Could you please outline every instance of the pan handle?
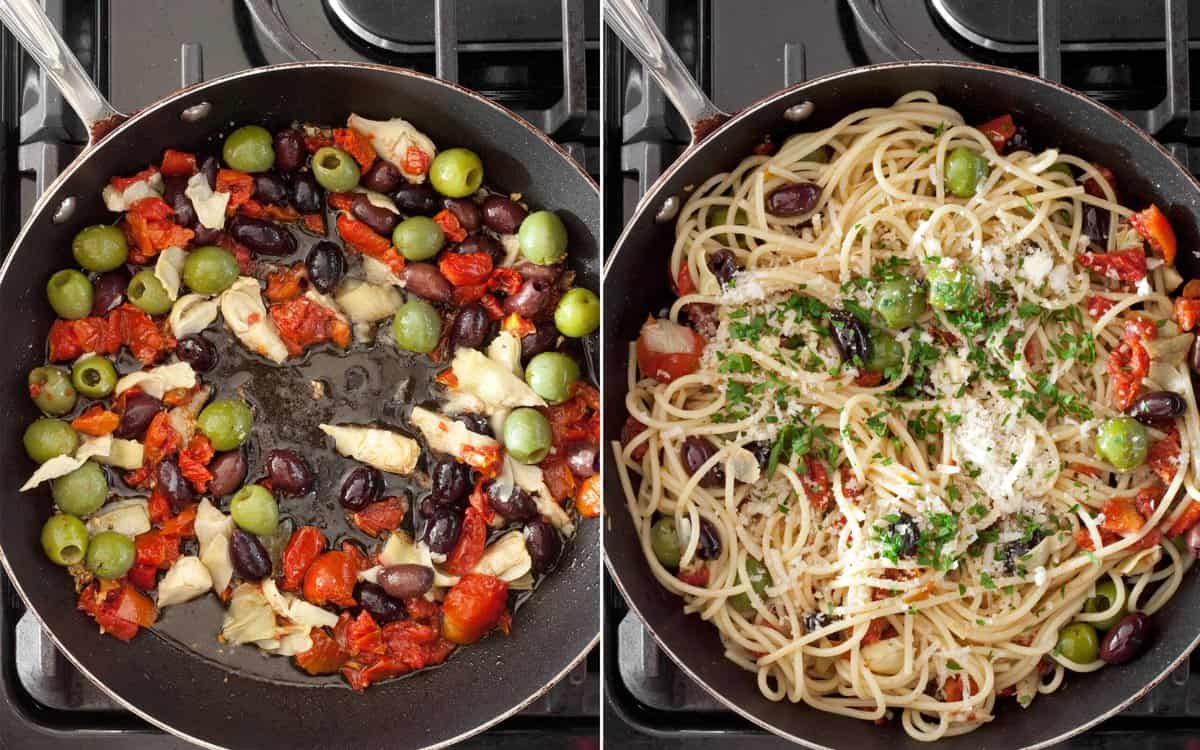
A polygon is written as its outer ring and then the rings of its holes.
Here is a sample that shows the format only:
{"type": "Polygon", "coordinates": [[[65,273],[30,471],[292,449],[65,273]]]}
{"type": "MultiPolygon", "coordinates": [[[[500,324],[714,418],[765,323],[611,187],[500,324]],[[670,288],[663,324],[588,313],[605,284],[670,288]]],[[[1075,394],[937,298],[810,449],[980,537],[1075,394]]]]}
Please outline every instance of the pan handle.
{"type": "Polygon", "coordinates": [[[643,6],[641,0],[602,0],[603,15],[607,23],[663,90],[692,130],[693,142],[697,142],[718,126],[729,119],[730,115],[719,109],[705,94],[643,6]]]}
{"type": "Polygon", "coordinates": [[[16,38],[35,61],[53,81],[69,104],[87,128],[93,143],[128,117],[112,106],[88,76],[73,53],[54,27],[42,8],[39,0],[0,0],[0,20],[16,38]]]}

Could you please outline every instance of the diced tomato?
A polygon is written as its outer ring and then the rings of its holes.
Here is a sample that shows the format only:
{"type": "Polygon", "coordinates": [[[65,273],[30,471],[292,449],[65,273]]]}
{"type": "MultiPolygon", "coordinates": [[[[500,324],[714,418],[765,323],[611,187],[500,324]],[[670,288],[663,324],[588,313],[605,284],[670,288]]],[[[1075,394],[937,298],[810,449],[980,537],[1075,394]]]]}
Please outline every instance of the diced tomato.
{"type": "Polygon", "coordinates": [[[159,171],[155,167],[151,166],[131,176],[127,177],[113,176],[108,183],[113,186],[116,190],[123,192],[134,184],[139,182],[146,181],[159,171]]]}
{"type": "Polygon", "coordinates": [[[691,277],[689,264],[683,262],[675,278],[671,279],[672,288],[677,296],[681,297],[695,293],[696,289],[694,282],[691,277]]]}
{"type": "Polygon", "coordinates": [[[1146,462],[1148,468],[1157,475],[1164,485],[1171,485],[1176,473],[1181,469],[1179,456],[1181,447],[1178,427],[1173,423],[1167,432],[1166,436],[1152,444],[1148,450],[1146,462]]]}
{"type": "Polygon", "coordinates": [[[310,632],[310,637],[313,645],[309,649],[294,656],[296,665],[311,675],[333,674],[339,671],[343,665],[350,657],[333,638],[329,636],[323,628],[313,628],[310,632]]]}
{"type": "MultiPolygon", "coordinates": [[[[299,297],[288,301],[268,306],[268,313],[277,328],[290,356],[298,356],[308,347],[333,339],[340,321],[334,311],[305,297],[299,297]]],[[[348,337],[339,337],[348,344],[348,337]]]]}
{"type": "Polygon", "coordinates": [[[172,221],[174,212],[160,197],[154,196],[136,200],[126,213],[125,220],[132,243],[129,258],[130,262],[136,264],[147,264],[160,252],[168,247],[186,247],[195,234],[192,230],[179,226],[172,221]]]}
{"type": "Polygon", "coordinates": [[[468,501],[469,506],[479,513],[485,524],[491,524],[496,515],[495,511],[491,508],[484,487],[488,480],[480,478],[476,483],[468,501]]]}
{"type": "Polygon", "coordinates": [[[489,575],[467,574],[447,592],[443,605],[442,637],[451,642],[462,645],[474,643],[498,625],[505,611],[508,589],[507,583],[500,579],[489,575]]]}
{"type": "Polygon", "coordinates": [[[461,242],[467,237],[467,232],[462,226],[456,214],[448,209],[444,209],[433,216],[433,219],[442,230],[446,238],[451,241],[456,243],[461,242]]]}
{"type": "Polygon", "coordinates": [[[197,513],[197,504],[191,504],[177,514],[163,519],[159,530],[163,534],[181,538],[195,538],[195,530],[194,526],[197,513]]]}
{"type": "Polygon", "coordinates": [[[978,130],[984,134],[999,153],[1003,153],[1008,140],[1016,133],[1016,129],[1011,114],[1006,114],[979,125],[978,130]]]}
{"type": "Polygon", "coordinates": [[[216,181],[216,191],[230,193],[230,198],[226,207],[226,214],[231,216],[238,212],[241,206],[251,199],[254,189],[254,179],[252,175],[235,170],[222,168],[218,170],[216,181]]]}
{"type": "MultiPolygon", "coordinates": [[[[955,702],[960,701],[964,698],[963,681],[963,677],[956,675],[951,675],[943,684],[942,691],[945,701],[950,702],[955,702]]],[[[970,687],[970,695],[978,695],[979,689],[973,678],[967,675],[967,682],[970,687]]]]}
{"type": "Polygon", "coordinates": [[[1171,525],[1166,532],[1167,537],[1176,537],[1185,533],[1200,522],[1200,502],[1196,501],[1192,501],[1183,512],[1171,525]]]}
{"type": "Polygon", "coordinates": [[[1114,302],[1108,298],[1096,295],[1087,298],[1086,302],[1088,315],[1094,319],[1099,319],[1113,307],[1114,302]]]}
{"type": "Polygon", "coordinates": [[[585,478],[580,487],[576,501],[576,507],[581,516],[585,518],[594,518],[599,516],[602,511],[601,488],[598,474],[585,478]]]}
{"type": "Polygon", "coordinates": [[[455,286],[464,286],[485,285],[493,269],[493,261],[491,255],[485,252],[467,253],[444,252],[439,260],[438,266],[443,276],[455,286]]]}
{"type": "Polygon", "coordinates": [[[375,537],[384,531],[397,530],[406,512],[404,505],[398,497],[390,497],[367,505],[364,509],[353,514],[352,521],[365,534],[375,537]]]}
{"type": "Polygon", "coordinates": [[[283,581],[283,589],[290,591],[298,590],[304,581],[305,575],[312,564],[325,550],[327,541],[322,531],[314,526],[301,526],[294,531],[282,553],[283,581]]]}
{"type": "MultiPolygon", "coordinates": [[[[1115,196],[1117,189],[1115,174],[1108,168],[1098,164],[1091,165],[1099,172],[1102,178],[1110,186],[1115,196]]],[[[1094,178],[1089,177],[1084,183],[1085,192],[1095,197],[1107,199],[1107,197],[1100,186],[1094,178]]]]}
{"type": "Polygon", "coordinates": [[[180,556],[179,542],[181,538],[172,534],[165,534],[160,530],[152,530],[139,535],[135,539],[136,564],[151,566],[164,570],[169,568],[180,556]]]}
{"type": "Polygon", "coordinates": [[[1135,500],[1135,505],[1138,511],[1144,518],[1149,519],[1157,509],[1159,503],[1165,494],[1165,488],[1161,485],[1155,484],[1141,489],[1137,494],[1135,500]]]}
{"type": "Polygon", "coordinates": [[[1133,499],[1127,498],[1112,498],[1106,502],[1103,508],[1104,520],[1100,527],[1115,534],[1126,535],[1135,534],[1142,528],[1145,520],[1137,510],[1133,499]]]}
{"type": "Polygon", "coordinates": [[[157,614],[154,603],[128,583],[108,582],[97,581],[92,583],[81,592],[78,608],[93,617],[104,632],[123,641],[131,640],[138,632],[139,627],[148,627],[154,623],[157,614]]]}
{"type": "Polygon", "coordinates": [[[371,143],[370,137],[351,128],[334,128],[333,133],[334,145],[350,154],[359,165],[362,171],[369,169],[376,159],[376,152],[371,143]]]}
{"type": "Polygon", "coordinates": [[[1190,299],[1179,297],[1174,300],[1173,319],[1178,325],[1183,332],[1192,332],[1200,321],[1200,299],[1190,299]]]}
{"type": "Polygon", "coordinates": [[[431,159],[427,153],[416,147],[410,146],[406,151],[402,167],[402,171],[409,175],[417,176],[425,174],[428,170],[431,159]]]}
{"type": "Polygon", "coordinates": [[[71,422],[71,426],[78,432],[91,436],[103,436],[114,432],[119,424],[120,418],[116,413],[107,410],[100,404],[93,404],[71,422]]]}
{"type": "Polygon", "coordinates": [[[304,262],[298,262],[289,268],[283,268],[268,272],[265,296],[269,302],[276,303],[287,301],[303,295],[308,286],[308,280],[306,268],[304,262]]]}
{"type": "Polygon", "coordinates": [[[806,468],[805,474],[801,478],[801,482],[805,490],[806,495],[811,505],[818,510],[824,510],[829,504],[832,498],[830,480],[824,463],[811,455],[807,455],[804,459],[806,468]]]}
{"type": "Polygon", "coordinates": [[[653,377],[664,384],[697,371],[705,345],[703,338],[692,329],[669,320],[651,318],[642,327],[636,348],[639,367],[644,377],[653,377]]]}
{"type": "Polygon", "coordinates": [[[395,248],[391,246],[389,240],[376,233],[369,226],[341,212],[337,217],[336,224],[339,235],[349,248],[377,259],[386,264],[393,273],[399,274],[404,269],[404,259],[395,248]]]}
{"type": "Polygon", "coordinates": [[[190,483],[197,493],[205,493],[213,474],[206,468],[214,455],[211,443],[205,435],[196,435],[189,442],[188,446],[180,452],[178,462],[181,473],[190,483]]]}
{"type": "Polygon", "coordinates": [[[160,170],[165,177],[189,177],[197,172],[197,160],[194,154],[171,149],[167,149],[162,158],[160,170]]]}
{"type": "Polygon", "coordinates": [[[1156,205],[1152,205],[1144,210],[1131,216],[1129,220],[1134,229],[1148,242],[1152,250],[1163,259],[1166,264],[1173,265],[1177,252],[1177,242],[1175,233],[1167,218],[1156,205]]]}
{"type": "MultiPolygon", "coordinates": [[[[621,444],[627,446],[634,438],[645,430],[646,426],[630,414],[627,418],[622,428],[620,438],[621,444]]],[[[643,442],[631,453],[631,458],[636,461],[641,461],[644,457],[649,447],[647,442],[643,442]]]]}
{"type": "Polygon", "coordinates": [[[48,337],[50,362],[60,362],[74,360],[86,352],[102,354],[112,354],[118,351],[122,343],[117,332],[111,327],[105,318],[89,317],[75,320],[56,319],[51,325],[48,337]]]}
{"type": "Polygon", "coordinates": [[[687,584],[698,587],[703,587],[707,585],[710,579],[710,573],[707,565],[703,561],[700,561],[687,568],[680,569],[677,575],[678,579],[687,584]]]}
{"type": "Polygon", "coordinates": [[[509,267],[497,267],[492,272],[487,282],[487,287],[488,291],[499,291],[509,296],[517,293],[521,287],[524,280],[520,273],[513,268],[509,267]]]}
{"type": "Polygon", "coordinates": [[[343,608],[355,606],[353,591],[359,566],[350,554],[340,550],[324,552],[313,561],[305,573],[303,585],[303,597],[311,603],[321,606],[330,603],[343,608]]]}
{"type": "Polygon", "coordinates": [[[480,560],[486,545],[487,533],[487,524],[477,509],[469,506],[465,512],[461,530],[457,543],[448,556],[444,566],[445,570],[452,575],[463,575],[470,572],[480,560]]]}
{"type": "Polygon", "coordinates": [[[1086,252],[1081,254],[1078,259],[1081,265],[1108,279],[1130,282],[1135,282],[1145,278],[1147,271],[1145,254],[1142,248],[1136,247],[1108,253],[1098,253],[1086,252]]]}
{"type": "Polygon", "coordinates": [[[326,232],[326,227],[324,217],[321,213],[302,214],[301,220],[305,229],[312,233],[320,236],[324,236],[326,232]]]}

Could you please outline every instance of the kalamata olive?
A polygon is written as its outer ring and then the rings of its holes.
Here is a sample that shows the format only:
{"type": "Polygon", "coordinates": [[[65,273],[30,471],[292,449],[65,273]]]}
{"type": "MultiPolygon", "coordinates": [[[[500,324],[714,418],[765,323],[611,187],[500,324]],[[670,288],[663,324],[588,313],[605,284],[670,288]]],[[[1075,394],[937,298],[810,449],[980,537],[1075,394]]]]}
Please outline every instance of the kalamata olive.
{"type": "Polygon", "coordinates": [[[403,619],[406,615],[406,610],[403,602],[389,595],[382,586],[364,581],[358,585],[356,598],[363,610],[369,613],[377,623],[382,624],[403,619]]]}
{"type": "Polygon", "coordinates": [[[302,214],[315,213],[322,210],[322,195],[320,187],[313,176],[306,172],[298,172],[291,176],[291,197],[293,206],[302,214]]]}
{"type": "Polygon", "coordinates": [[[1200,336],[1193,343],[1189,351],[1189,358],[1188,356],[1189,365],[1193,372],[1200,374],[1200,336]]]}
{"type": "Polygon", "coordinates": [[[215,190],[217,175],[220,168],[220,163],[217,157],[210,155],[201,161],[198,171],[203,174],[211,189],[215,190]]]}
{"type": "Polygon", "coordinates": [[[563,264],[542,265],[523,260],[514,265],[514,269],[526,280],[536,280],[551,285],[558,281],[565,268],[563,264]]]}
{"type": "Polygon", "coordinates": [[[1110,219],[1108,211],[1089,204],[1084,204],[1083,211],[1082,234],[1088,237],[1091,243],[1107,249],[1110,219]]]}
{"type": "Polygon", "coordinates": [[[223,230],[219,229],[206,227],[200,224],[196,224],[193,228],[194,236],[190,244],[194,247],[200,247],[206,245],[213,245],[220,244],[219,241],[224,235],[223,230]]]}
{"type": "Polygon", "coordinates": [[[269,553],[257,536],[246,532],[239,528],[234,528],[230,541],[230,553],[233,566],[235,571],[240,578],[247,581],[256,581],[264,579],[272,573],[272,563],[269,553]]]}
{"type": "Polygon", "coordinates": [[[411,185],[405,184],[396,189],[392,197],[398,208],[406,214],[433,215],[441,209],[441,198],[432,187],[425,184],[417,185],[411,185]]]}
{"type": "Polygon", "coordinates": [[[116,436],[123,439],[137,439],[145,432],[155,415],[162,410],[163,406],[160,400],[138,390],[129,393],[125,396],[123,409],[116,432],[116,436]]]}
{"type": "Polygon", "coordinates": [[[767,212],[775,216],[788,217],[809,213],[816,206],[821,194],[821,187],[815,183],[803,182],[789,184],[776,189],[767,196],[767,212]]]}
{"type": "Polygon", "coordinates": [[[446,198],[443,205],[454,214],[462,228],[469,233],[478,230],[482,225],[482,213],[479,206],[473,201],[468,198],[446,198]]]}
{"type": "Polygon", "coordinates": [[[360,466],[349,473],[343,482],[339,494],[339,500],[342,506],[348,509],[356,511],[361,510],[371,503],[379,500],[384,486],[384,480],[378,469],[368,466],[360,466]]]}
{"type": "Polygon", "coordinates": [[[1118,664],[1127,662],[1139,655],[1147,645],[1152,634],[1152,625],[1149,617],[1142,612],[1134,612],[1127,615],[1105,634],[1100,647],[1100,658],[1107,663],[1118,664]]]}
{"type": "Polygon", "coordinates": [[[568,466],[577,477],[584,478],[597,474],[599,470],[599,450],[597,445],[587,440],[577,440],[567,444],[564,449],[568,466]]]}
{"type": "Polygon", "coordinates": [[[1022,125],[1017,125],[1013,134],[1009,138],[1005,145],[1004,152],[1006,154],[1018,151],[1028,151],[1036,153],[1031,138],[1027,129],[1022,125]]]}
{"type": "Polygon", "coordinates": [[[552,296],[552,286],[538,280],[531,279],[525,281],[517,292],[504,300],[503,308],[505,313],[510,314],[515,313],[526,319],[532,319],[544,312],[547,308],[552,296]]]}
{"type": "Polygon", "coordinates": [[[455,420],[465,425],[469,431],[479,434],[489,436],[493,436],[492,430],[490,424],[485,416],[481,414],[470,412],[463,412],[454,417],[455,420]]]}
{"type": "Polygon", "coordinates": [[[845,310],[834,310],[829,312],[833,341],[844,363],[856,363],[862,367],[871,359],[871,348],[868,330],[854,314],[845,310]]]}
{"type": "MultiPolygon", "coordinates": [[[[692,476],[717,452],[717,448],[707,439],[697,436],[690,436],[684,440],[681,450],[681,458],[684,469],[692,476]]],[[[700,486],[707,487],[719,487],[724,485],[725,479],[723,467],[718,463],[710,469],[700,482],[700,486]]]]}
{"type": "Polygon", "coordinates": [[[536,518],[538,514],[537,506],[530,494],[516,486],[496,481],[488,482],[485,492],[489,507],[503,519],[511,521],[527,521],[536,518]]]}
{"type": "Polygon", "coordinates": [[[247,463],[243,453],[239,448],[216,456],[208,468],[213,477],[208,486],[208,492],[216,499],[233,493],[243,485],[247,472],[247,463]]]}
{"type": "Polygon", "coordinates": [[[432,568],[423,565],[409,564],[398,564],[385,567],[379,571],[377,578],[378,583],[389,596],[402,600],[420,596],[427,592],[432,586],[434,578],[434,572],[432,568]]]}
{"type": "Polygon", "coordinates": [[[535,331],[524,336],[521,340],[522,350],[521,354],[523,363],[527,361],[538,354],[554,349],[559,337],[559,333],[553,322],[545,321],[536,324],[535,331]]]}
{"type": "Polygon", "coordinates": [[[276,133],[273,140],[274,144],[275,158],[274,166],[281,171],[288,172],[294,171],[302,166],[306,159],[306,150],[302,133],[298,129],[288,128],[276,133]]]}
{"type": "Polygon", "coordinates": [[[456,251],[463,254],[482,252],[487,253],[491,256],[495,264],[499,264],[505,257],[505,251],[500,242],[491,236],[482,232],[477,232],[468,236],[456,247],[456,251]]]}
{"type": "Polygon", "coordinates": [[[1172,391],[1154,391],[1143,395],[1137,398],[1127,411],[1128,415],[1133,417],[1140,422],[1151,424],[1160,420],[1171,419],[1182,415],[1186,408],[1186,403],[1182,396],[1172,391]]]}
{"type": "Polygon", "coordinates": [[[448,554],[454,549],[461,532],[461,519],[460,514],[449,508],[440,507],[435,510],[433,517],[426,524],[424,532],[424,541],[431,551],[438,554],[448,554]]]}
{"type": "Polygon", "coordinates": [[[1185,544],[1193,556],[1200,556],[1200,524],[1192,527],[1187,533],[1185,537],[1185,544]]]}
{"type": "Polygon", "coordinates": [[[453,287],[434,263],[420,261],[415,262],[406,262],[399,275],[402,284],[409,292],[430,301],[447,303],[451,301],[453,294],[453,287]]]}
{"type": "Polygon", "coordinates": [[[342,249],[335,243],[328,241],[322,241],[315,244],[305,256],[305,265],[308,277],[316,289],[323,294],[329,294],[335,289],[342,278],[345,270],[345,259],[342,249]]]}
{"type": "Polygon", "coordinates": [[[174,457],[164,459],[159,463],[156,472],[156,491],[162,494],[169,501],[172,508],[177,512],[194,500],[193,488],[183,475],[174,457]]]}
{"type": "Polygon", "coordinates": [[[236,215],[226,225],[234,239],[248,247],[251,251],[260,254],[281,256],[290,254],[296,250],[296,239],[287,229],[272,221],[236,215]]]}
{"type": "Polygon", "coordinates": [[[710,270],[722,284],[728,284],[732,277],[739,270],[734,253],[726,248],[709,253],[707,257],[707,265],[710,270]]]}
{"type": "Polygon", "coordinates": [[[452,324],[450,334],[450,347],[453,352],[461,347],[470,348],[477,348],[481,346],[487,335],[491,326],[491,320],[483,306],[477,302],[472,302],[460,308],[452,324]]]}
{"type": "Polygon", "coordinates": [[[437,503],[443,505],[453,505],[463,500],[469,495],[472,485],[469,467],[459,463],[453,457],[443,456],[437,460],[431,472],[432,496],[437,503]]]}
{"type": "Polygon", "coordinates": [[[176,353],[180,360],[188,363],[196,372],[207,372],[217,364],[218,356],[216,348],[199,334],[195,334],[178,339],[176,353]]]}
{"type": "Polygon", "coordinates": [[[276,449],[271,451],[266,460],[265,467],[274,494],[293,497],[307,494],[312,488],[314,479],[312,471],[305,460],[297,452],[287,449],[276,449]]]}
{"type": "Polygon", "coordinates": [[[535,519],[525,525],[523,532],[527,550],[531,558],[533,572],[539,574],[547,572],[555,566],[562,551],[562,541],[558,533],[552,525],[540,519],[535,519]]]}
{"type": "Polygon", "coordinates": [[[254,175],[254,187],[253,196],[255,200],[261,203],[268,203],[278,205],[286,203],[288,195],[287,188],[283,180],[277,175],[268,172],[254,175]]]}
{"type": "Polygon", "coordinates": [[[769,441],[754,441],[749,443],[745,444],[744,448],[754,456],[760,468],[764,470],[769,466],[769,458],[772,446],[769,441]]]}
{"type": "Polygon", "coordinates": [[[164,190],[162,198],[171,207],[175,214],[172,220],[182,226],[189,227],[195,224],[197,220],[197,215],[191,200],[185,193],[188,178],[181,176],[173,176],[164,179],[164,190]]]}
{"type": "Polygon", "coordinates": [[[352,216],[365,224],[378,234],[390,238],[399,220],[399,216],[386,208],[377,206],[370,202],[365,194],[357,194],[351,204],[351,212],[352,216]]]}
{"type": "Polygon", "coordinates": [[[701,559],[708,560],[713,560],[719,558],[722,548],[720,535],[715,526],[708,519],[700,518],[700,533],[699,544],[697,550],[697,554],[701,559]]]}
{"type": "Polygon", "coordinates": [[[482,205],[483,222],[490,229],[500,234],[515,234],[528,213],[524,208],[514,201],[507,197],[499,195],[492,195],[485,199],[482,205]]]}
{"type": "Polygon", "coordinates": [[[125,292],[131,278],[129,272],[122,267],[117,269],[100,274],[93,285],[93,304],[91,312],[91,316],[102,316],[122,304],[125,299],[125,292]]]}
{"type": "Polygon", "coordinates": [[[385,194],[393,191],[399,186],[402,180],[402,176],[399,170],[389,162],[383,159],[376,159],[372,166],[362,173],[359,183],[365,188],[372,191],[385,194]]]}

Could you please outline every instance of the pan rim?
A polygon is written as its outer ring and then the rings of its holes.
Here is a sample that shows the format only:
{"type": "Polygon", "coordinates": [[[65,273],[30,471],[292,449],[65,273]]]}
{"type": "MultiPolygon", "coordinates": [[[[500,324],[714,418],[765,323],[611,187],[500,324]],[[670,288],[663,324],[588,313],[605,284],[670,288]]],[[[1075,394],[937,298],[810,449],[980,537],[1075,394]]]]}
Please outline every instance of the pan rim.
{"type": "MultiPolygon", "coordinates": [[[[601,269],[602,290],[635,226],[681,169],[726,131],[739,126],[753,114],[781,101],[795,96],[810,88],[840,79],[869,75],[882,70],[923,68],[927,69],[966,68],[1018,79],[1034,86],[1044,86],[1090,106],[1156,149],[1170,165],[1187,179],[1196,193],[1200,195],[1200,181],[1158,141],[1126,117],[1108,106],[1065,85],[1014,69],[981,63],[939,59],[931,60],[886,62],[839,71],[814,78],[777,91],[750,104],[735,113],[701,140],[693,140],[680,155],[651,185],[635,206],[632,216],[624,225],[601,269]]],[[[727,708],[758,726],[778,736],[813,750],[833,750],[827,746],[805,739],[772,724],[739,705],[701,678],[664,641],[655,629],[646,624],[646,619],[618,575],[605,542],[603,552],[605,569],[632,612],[636,614],[657,644],[686,675],[727,708]]],[[[1142,698],[1189,658],[1200,643],[1200,627],[1197,628],[1190,644],[1152,679],[1142,685],[1129,697],[1108,710],[1056,736],[1023,747],[1019,750],[1039,750],[1053,746],[1080,734],[1124,710],[1142,698]]],[[[622,491],[621,502],[614,504],[628,512],[622,491]]],[[[812,709],[803,703],[794,705],[812,709]]]]}
{"type": "MultiPolygon", "coordinates": [[[[548,135],[508,108],[462,85],[412,70],[375,63],[331,60],[272,64],[233,72],[177,90],[144,106],[97,141],[91,143],[44,189],[8,250],[0,271],[0,282],[7,276],[19,251],[37,220],[48,208],[67,179],[100,154],[115,134],[133,127],[147,117],[180,100],[241,78],[269,75],[282,70],[323,68],[328,69],[369,70],[385,74],[416,79],[457,92],[504,115],[552,150],[583,179],[599,202],[599,185],[584,168],[548,135]]],[[[0,564],[28,612],[32,613],[43,631],[68,661],[104,693],[126,710],[167,733],[200,747],[216,750],[225,750],[224,746],[215,744],[180,730],[146,712],[118,694],[95,676],[62,642],[31,602],[1,546],[0,564]]],[[[494,715],[463,732],[433,744],[420,746],[422,750],[438,750],[474,736],[515,715],[544,695],[582,662],[601,640],[601,627],[597,617],[597,631],[565,665],[537,690],[502,713],[494,715]]]]}

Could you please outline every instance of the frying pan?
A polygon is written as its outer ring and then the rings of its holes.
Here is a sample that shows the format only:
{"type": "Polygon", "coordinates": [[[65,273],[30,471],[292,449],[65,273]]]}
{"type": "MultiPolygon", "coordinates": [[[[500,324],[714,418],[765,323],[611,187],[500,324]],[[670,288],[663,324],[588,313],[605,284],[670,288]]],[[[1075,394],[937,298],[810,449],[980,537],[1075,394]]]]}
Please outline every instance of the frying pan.
{"type": "MultiPolygon", "coordinates": [[[[1195,248],[1200,237],[1200,184],[1155,141],[1117,113],[1070,89],[1017,71],[976,64],[928,61],[869,66],[818,78],[771,95],[731,117],[709,103],[637,0],[604,0],[606,19],[694,129],[693,143],[649,189],[617,241],[603,272],[603,335],[607,344],[603,372],[605,435],[617,436],[628,413],[624,408],[629,341],[635,340],[646,317],[673,300],[666,270],[674,233],[672,209],[687,198],[686,188],[733,167],[768,133],[778,135],[826,127],[859,108],[889,105],[902,94],[917,89],[932,90],[942,102],[962,111],[968,122],[981,122],[1007,112],[1028,128],[1036,143],[1055,145],[1114,169],[1126,204],[1140,206],[1153,202],[1165,208],[1184,249],[1176,261],[1185,277],[1194,278],[1200,268],[1195,248]]],[[[884,727],[786,702],[773,703],[760,695],[753,676],[724,658],[716,629],[696,617],[683,615],[681,601],[661,587],[649,572],[619,483],[611,480],[604,485],[608,516],[604,542],[606,564],[620,590],[666,653],[698,683],[733,710],[774,733],[811,747],[921,747],[894,722],[884,727]]],[[[1048,746],[1086,729],[1137,700],[1185,659],[1200,639],[1194,613],[1200,609],[1200,591],[1193,568],[1170,603],[1154,616],[1157,640],[1137,660],[1090,675],[1069,675],[1065,689],[1038,697],[1027,710],[1004,704],[994,721],[969,734],[942,740],[939,747],[972,749],[1048,746]]],[[[616,476],[614,457],[606,450],[605,476],[616,476]]]]}
{"type": "MultiPolygon", "coordinates": [[[[436,747],[467,737],[520,710],[579,662],[599,638],[599,525],[583,521],[558,567],[517,612],[511,637],[495,635],[455,653],[443,666],[355,694],[334,678],[309,679],[281,658],[266,658],[251,647],[222,647],[215,643],[221,612],[213,596],[165,610],[158,624],[128,644],[98,634],[94,622],[77,610],[70,580],[39,551],[38,534],[51,506],[44,493],[20,494],[16,490],[34,468],[22,450],[21,429],[37,416],[24,389],[24,374],[43,361],[46,334],[54,316],[43,295],[50,273],[71,263],[70,242],[79,227],[112,221],[98,195],[111,176],[132,174],[158,159],[166,147],[203,152],[220,146],[212,137],[232,124],[254,122],[277,128],[296,120],[339,124],[351,111],[377,120],[402,115],[441,144],[467,146],[482,156],[489,184],[524,195],[532,204],[556,210],[568,226],[573,267],[583,285],[598,287],[598,186],[548,138],[507,110],[466,89],[409,71],[377,65],[324,62],[279,65],[236,73],[174,93],[129,117],[117,112],[93,86],[34,0],[10,0],[0,5],[0,17],[52,77],[93,135],[86,149],[46,190],[0,268],[0,313],[10,323],[1,347],[9,368],[3,387],[8,428],[0,431],[0,463],[3,467],[0,542],[4,567],[24,601],[63,653],[86,675],[129,710],[180,737],[208,747],[436,747]]],[[[242,383],[260,415],[249,460],[253,473],[265,451],[276,445],[300,446],[307,459],[317,449],[318,500],[284,500],[280,508],[300,524],[316,520],[336,537],[347,530],[333,494],[345,465],[309,430],[318,419],[403,421],[405,403],[425,398],[423,390],[389,401],[400,385],[427,380],[417,361],[396,353],[357,359],[317,353],[303,361],[297,374],[254,362],[237,343],[218,339],[223,369],[212,381],[220,389],[242,383]],[[323,379],[337,396],[314,407],[308,380],[323,379]]]]}

